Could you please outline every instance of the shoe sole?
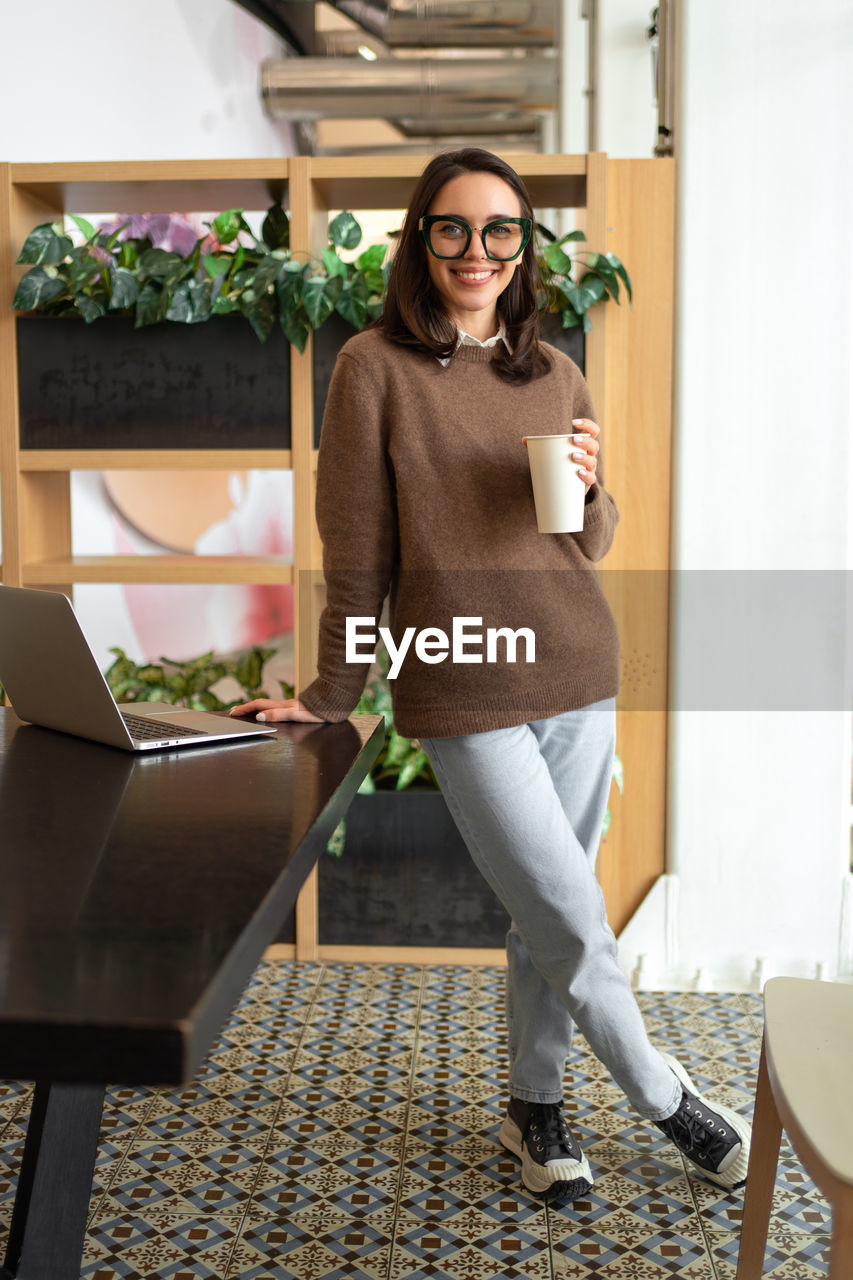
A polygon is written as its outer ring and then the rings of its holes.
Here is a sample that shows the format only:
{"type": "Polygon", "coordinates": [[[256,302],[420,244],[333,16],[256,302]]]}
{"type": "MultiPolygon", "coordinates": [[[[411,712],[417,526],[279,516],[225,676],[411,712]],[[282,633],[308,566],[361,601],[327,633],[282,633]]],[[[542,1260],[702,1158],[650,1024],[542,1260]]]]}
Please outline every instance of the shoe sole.
{"type": "MultiPolygon", "coordinates": [[[[734,1189],[746,1181],[751,1141],[751,1124],[745,1117],[726,1106],[710,1100],[699,1091],[680,1062],[669,1054],[662,1054],[663,1058],[684,1087],[700,1101],[725,1119],[740,1140],[740,1150],[734,1161],[726,1169],[715,1172],[703,1168],[691,1160],[691,1164],[702,1177],[727,1189],[734,1189]]],[[[689,1161],[690,1156],[683,1152],[689,1161]]]]}
{"type": "Polygon", "coordinates": [[[540,1195],[549,1191],[557,1184],[562,1184],[562,1193],[566,1199],[576,1200],[584,1196],[592,1189],[593,1180],[589,1164],[585,1156],[579,1161],[568,1160],[550,1163],[546,1166],[541,1166],[531,1159],[523,1144],[521,1130],[507,1115],[497,1136],[503,1147],[521,1161],[522,1182],[529,1191],[540,1195]]]}

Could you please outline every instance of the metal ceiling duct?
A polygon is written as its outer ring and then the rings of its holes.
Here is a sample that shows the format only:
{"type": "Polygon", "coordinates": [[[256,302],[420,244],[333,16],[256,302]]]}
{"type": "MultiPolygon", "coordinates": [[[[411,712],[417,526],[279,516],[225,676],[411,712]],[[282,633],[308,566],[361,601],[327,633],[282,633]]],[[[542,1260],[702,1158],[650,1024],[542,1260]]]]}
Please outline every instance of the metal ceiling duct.
{"type": "Polygon", "coordinates": [[[317,156],[340,156],[403,155],[425,156],[435,152],[475,145],[494,152],[536,154],[542,151],[538,133],[493,133],[484,137],[454,134],[428,136],[416,135],[400,141],[353,146],[338,145],[330,147],[315,144],[312,153],[317,156]]]}
{"type": "Polygon", "coordinates": [[[491,134],[500,135],[503,139],[502,146],[508,147],[507,135],[525,134],[539,136],[541,128],[541,116],[508,113],[500,115],[490,115],[476,118],[439,115],[432,119],[414,118],[401,118],[392,122],[407,138],[420,136],[433,139],[447,139],[459,135],[465,135],[479,146],[487,147],[486,137],[491,134]]]}
{"type": "Polygon", "coordinates": [[[550,48],[555,47],[557,36],[557,0],[331,0],[335,7],[390,47],[461,47],[550,48]]]}
{"type": "MultiPolygon", "coordinates": [[[[362,29],[392,47],[490,47],[520,49],[555,48],[558,40],[558,0],[328,0],[332,5],[358,24],[362,29]]],[[[240,4],[273,29],[300,55],[319,53],[312,33],[314,0],[236,0],[240,4]]]]}
{"type": "Polygon", "coordinates": [[[542,54],[517,57],[471,58],[383,58],[372,61],[356,58],[312,58],[266,59],[261,65],[261,95],[268,116],[289,121],[314,121],[326,118],[382,118],[417,123],[418,132],[430,134],[438,121],[454,122],[453,132],[467,132],[470,123],[488,120],[491,131],[501,131],[497,121],[510,118],[517,129],[518,117],[553,109],[557,98],[557,60],[542,54]]]}

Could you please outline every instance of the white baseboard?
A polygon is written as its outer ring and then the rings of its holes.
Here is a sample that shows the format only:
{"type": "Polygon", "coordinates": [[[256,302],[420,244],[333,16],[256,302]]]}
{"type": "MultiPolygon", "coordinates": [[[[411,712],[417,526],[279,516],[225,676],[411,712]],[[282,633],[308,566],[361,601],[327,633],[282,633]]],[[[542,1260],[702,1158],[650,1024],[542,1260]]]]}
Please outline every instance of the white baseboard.
{"type": "Polygon", "coordinates": [[[679,958],[679,876],[661,875],[617,939],[619,959],[636,991],[761,992],[768,978],[782,975],[845,981],[853,981],[853,875],[848,875],[843,884],[838,963],[834,970],[826,961],[803,962],[802,957],[787,961],[757,956],[746,966],[740,960],[728,962],[725,957],[714,957],[707,967],[686,966],[679,958]]]}

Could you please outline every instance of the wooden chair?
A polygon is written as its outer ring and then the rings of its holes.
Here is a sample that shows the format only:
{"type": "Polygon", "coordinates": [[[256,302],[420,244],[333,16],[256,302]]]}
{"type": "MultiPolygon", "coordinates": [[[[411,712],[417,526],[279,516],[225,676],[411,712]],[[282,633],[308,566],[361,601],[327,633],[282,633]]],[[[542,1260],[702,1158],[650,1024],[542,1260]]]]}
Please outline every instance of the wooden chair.
{"type": "Polygon", "coordinates": [[[853,1273],[853,985],[776,977],[765,986],[765,1025],[756,1096],[753,1137],[747,1178],[737,1280],[757,1280],[761,1276],[783,1127],[804,1167],[831,1204],[833,1219],[829,1280],[849,1280],[853,1273]]]}

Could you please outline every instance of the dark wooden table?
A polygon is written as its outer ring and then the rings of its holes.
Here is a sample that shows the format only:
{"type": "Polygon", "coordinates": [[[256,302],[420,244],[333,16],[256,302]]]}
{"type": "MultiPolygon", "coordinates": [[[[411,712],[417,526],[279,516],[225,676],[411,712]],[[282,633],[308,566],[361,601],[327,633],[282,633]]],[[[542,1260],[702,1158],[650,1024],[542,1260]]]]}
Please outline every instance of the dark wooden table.
{"type": "Polygon", "coordinates": [[[190,1080],[232,1009],[258,961],[292,908],[299,890],[382,746],[382,718],[362,715],[340,725],[280,725],[276,737],[135,755],[20,723],[11,710],[0,709],[0,1077],[37,1082],[2,1275],[25,1280],[77,1280],[106,1083],[176,1085],[190,1080]]]}

